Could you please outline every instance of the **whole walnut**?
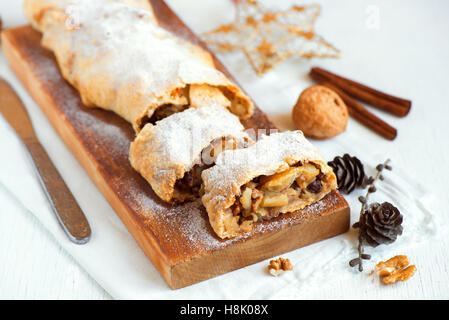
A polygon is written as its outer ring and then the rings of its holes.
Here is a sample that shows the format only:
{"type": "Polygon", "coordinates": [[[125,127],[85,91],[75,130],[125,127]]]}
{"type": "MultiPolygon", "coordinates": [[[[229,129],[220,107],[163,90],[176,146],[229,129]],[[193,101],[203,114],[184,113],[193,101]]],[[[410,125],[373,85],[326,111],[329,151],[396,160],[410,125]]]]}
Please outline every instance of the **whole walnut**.
{"type": "Polygon", "coordinates": [[[308,88],[301,93],[296,104],[293,109],[292,114],[293,121],[297,129],[303,131],[304,135],[310,138],[317,139],[326,139],[331,138],[345,131],[348,120],[348,112],[347,107],[341,98],[332,90],[324,86],[315,85],[308,88]]]}

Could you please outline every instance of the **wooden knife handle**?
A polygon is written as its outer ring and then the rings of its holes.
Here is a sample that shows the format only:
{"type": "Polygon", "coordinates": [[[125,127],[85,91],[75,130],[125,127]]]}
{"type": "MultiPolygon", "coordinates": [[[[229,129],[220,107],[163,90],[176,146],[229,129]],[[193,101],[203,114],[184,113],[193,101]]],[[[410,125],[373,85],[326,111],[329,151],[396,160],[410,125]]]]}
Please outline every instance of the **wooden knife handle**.
{"type": "Polygon", "coordinates": [[[79,244],[84,244],[88,242],[91,234],[91,230],[88,222],[81,209],[75,199],[50,159],[48,155],[40,143],[35,138],[30,141],[25,141],[26,146],[33,161],[37,174],[47,196],[57,217],[59,222],[72,242],[79,244]]]}

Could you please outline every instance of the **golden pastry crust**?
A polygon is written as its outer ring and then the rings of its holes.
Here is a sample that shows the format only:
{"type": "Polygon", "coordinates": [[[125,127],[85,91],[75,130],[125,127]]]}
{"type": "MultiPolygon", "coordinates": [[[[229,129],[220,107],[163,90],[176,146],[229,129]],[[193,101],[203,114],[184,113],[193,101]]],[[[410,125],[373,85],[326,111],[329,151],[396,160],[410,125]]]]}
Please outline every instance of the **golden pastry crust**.
{"type": "Polygon", "coordinates": [[[175,114],[156,123],[156,125],[148,124],[143,128],[131,144],[130,151],[130,160],[132,165],[150,184],[157,195],[163,200],[170,203],[181,202],[190,199],[189,195],[175,187],[176,183],[197,164],[213,165],[214,158],[205,158],[202,152],[215,140],[222,137],[233,138],[239,146],[244,144],[249,138],[238,118],[219,105],[214,105],[195,109],[188,109],[180,113],[175,114]]]}
{"type": "MultiPolygon", "coordinates": [[[[70,7],[75,7],[75,0],[25,0],[24,5],[24,9],[25,15],[34,28],[41,31],[48,28],[53,24],[55,27],[60,25],[59,19],[62,19],[68,28],[71,23],[76,23],[76,16],[72,17],[73,19],[67,18],[70,13],[74,15],[81,14],[81,12],[70,12],[70,7]]],[[[103,5],[107,5],[113,2],[120,3],[138,9],[146,10],[150,16],[146,18],[152,21],[151,23],[157,24],[157,20],[154,15],[153,10],[148,0],[101,0],[103,5]]],[[[83,6],[90,0],[78,0],[78,3],[83,6]]]]}
{"type": "MultiPolygon", "coordinates": [[[[277,178],[285,172],[300,167],[299,171],[303,170],[309,164],[320,173],[321,187],[319,192],[307,194],[307,197],[289,197],[288,202],[275,209],[275,215],[295,211],[320,200],[332,190],[337,188],[336,178],[332,170],[324,161],[317,151],[304,137],[300,131],[289,131],[291,132],[278,133],[262,137],[258,142],[246,149],[233,150],[225,151],[219,155],[214,167],[203,171],[202,176],[204,187],[204,193],[202,201],[208,213],[210,222],[217,235],[222,238],[230,238],[250,230],[254,226],[252,221],[241,221],[241,217],[232,210],[238,199],[242,204],[246,195],[242,193],[242,187],[258,179],[258,184],[264,184],[263,178],[269,180],[273,177],[277,178]]],[[[260,192],[256,187],[256,192],[250,195],[253,202],[260,192]]],[[[299,179],[300,185],[302,177],[298,172],[294,179],[299,179]]],[[[282,196],[291,191],[283,191],[275,194],[282,196]]],[[[267,207],[272,205],[266,202],[267,207]]]]}
{"type": "Polygon", "coordinates": [[[251,118],[254,106],[248,97],[222,73],[216,70],[211,55],[201,48],[175,36],[158,25],[148,1],[138,0],[79,0],[75,2],[68,0],[27,0],[25,4],[26,15],[34,27],[43,33],[42,45],[54,52],[64,78],[77,88],[85,105],[92,107],[96,106],[113,111],[131,123],[136,132],[139,132],[146,119],[150,119],[157,108],[167,105],[184,106],[189,107],[190,95],[193,86],[203,87],[211,93],[225,98],[231,112],[243,119],[251,118]]]}
{"type": "Polygon", "coordinates": [[[292,117],[297,129],[302,130],[306,136],[315,139],[326,139],[331,138],[345,131],[348,120],[348,112],[345,104],[338,94],[326,87],[318,85],[313,85],[302,92],[292,112],[292,117]]]}

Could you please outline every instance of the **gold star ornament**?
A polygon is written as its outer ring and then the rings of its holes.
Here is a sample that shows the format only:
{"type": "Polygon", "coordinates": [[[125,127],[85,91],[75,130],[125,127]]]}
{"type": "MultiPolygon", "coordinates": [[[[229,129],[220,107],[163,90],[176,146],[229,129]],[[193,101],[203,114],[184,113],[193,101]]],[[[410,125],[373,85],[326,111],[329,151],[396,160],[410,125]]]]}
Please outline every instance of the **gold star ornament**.
{"type": "Polygon", "coordinates": [[[254,0],[239,0],[237,4],[236,20],[232,23],[225,25],[206,33],[202,34],[202,38],[212,50],[219,53],[240,50],[245,54],[255,72],[261,76],[289,57],[296,55],[306,58],[319,57],[330,57],[335,58],[340,56],[340,51],[314,32],[313,26],[320,13],[320,5],[294,6],[286,11],[278,12],[268,9],[254,0]]]}

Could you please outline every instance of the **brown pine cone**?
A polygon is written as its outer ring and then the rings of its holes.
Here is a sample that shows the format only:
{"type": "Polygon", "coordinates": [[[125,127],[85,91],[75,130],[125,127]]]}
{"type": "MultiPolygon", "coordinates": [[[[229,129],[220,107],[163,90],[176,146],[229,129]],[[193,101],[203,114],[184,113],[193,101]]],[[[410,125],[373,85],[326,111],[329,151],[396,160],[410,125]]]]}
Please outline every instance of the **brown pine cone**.
{"type": "Polygon", "coordinates": [[[403,218],[398,209],[388,202],[381,203],[383,204],[375,203],[370,205],[361,217],[359,222],[357,225],[360,229],[362,238],[369,246],[376,247],[380,244],[392,244],[397,238],[397,236],[401,235],[403,230],[402,225],[403,218]]]}
{"type": "Polygon", "coordinates": [[[355,157],[352,157],[348,154],[344,154],[343,157],[336,156],[333,161],[328,162],[328,164],[333,170],[337,178],[338,185],[338,189],[343,192],[347,194],[351,193],[356,187],[364,186],[365,178],[366,177],[363,165],[359,159],[355,157]]]}

